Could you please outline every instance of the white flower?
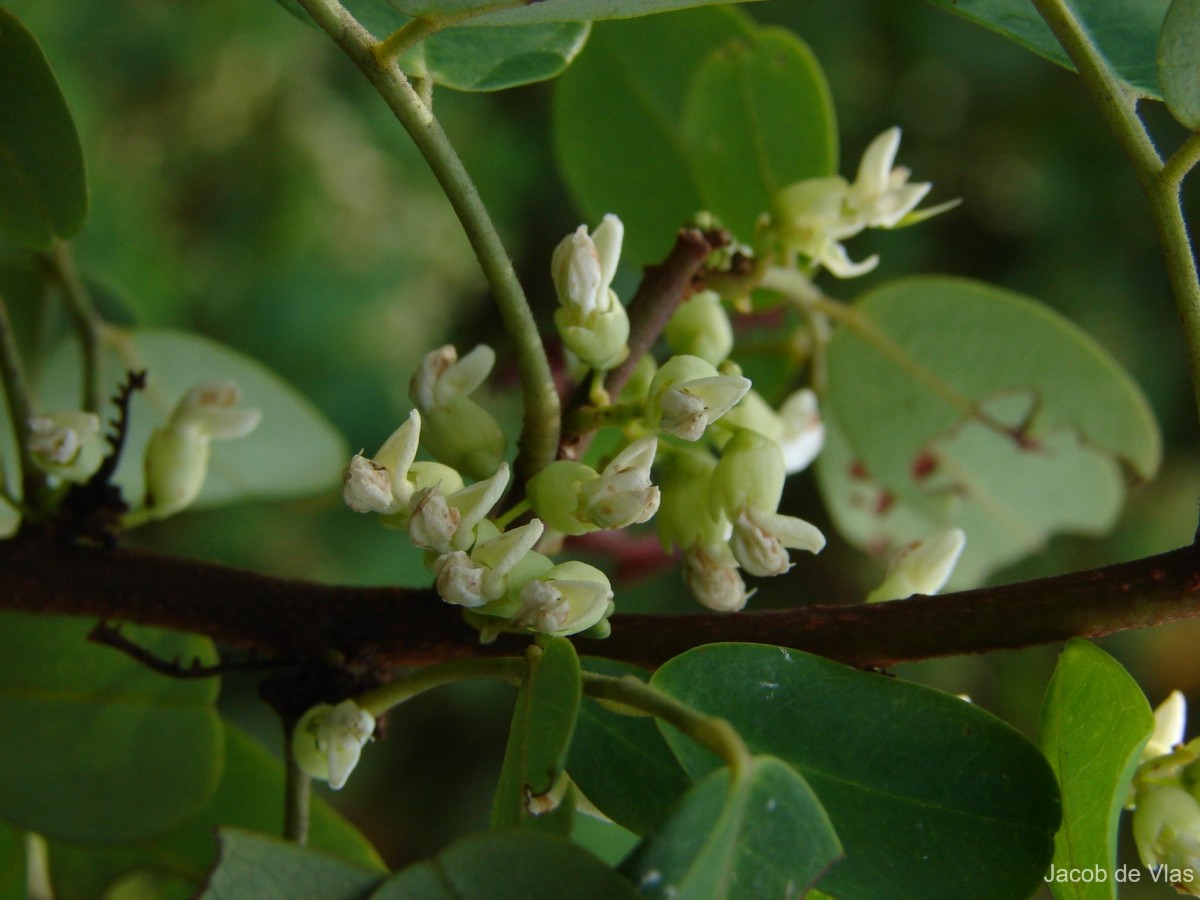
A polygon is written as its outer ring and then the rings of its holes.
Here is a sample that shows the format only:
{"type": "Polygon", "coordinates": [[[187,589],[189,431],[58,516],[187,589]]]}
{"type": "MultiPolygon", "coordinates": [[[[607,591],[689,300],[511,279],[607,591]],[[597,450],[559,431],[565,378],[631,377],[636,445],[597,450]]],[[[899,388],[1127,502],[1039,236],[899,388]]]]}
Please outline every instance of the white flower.
{"type": "Polygon", "coordinates": [[[650,482],[650,473],[659,441],[653,435],[631,443],[615,457],[596,478],[581,482],[580,493],[583,499],[585,517],[601,529],[618,529],[633,524],[646,522],[653,517],[660,503],[660,490],[650,482]]]}
{"type": "Polygon", "coordinates": [[[735,559],[748,573],[762,578],[782,574],[792,566],[786,548],[799,549],[817,553],[825,546],[825,538],[817,527],[802,519],[748,507],[743,509],[734,521],[731,548],[735,559]]]}
{"type": "Polygon", "coordinates": [[[386,515],[407,512],[415,488],[408,478],[409,469],[415,460],[420,434],[420,414],[414,409],[406,421],[387,439],[374,458],[368,460],[361,452],[352,459],[344,474],[343,498],[347,505],[357,513],[374,512],[386,515]]]}
{"type": "Polygon", "coordinates": [[[575,560],[556,565],[542,575],[527,582],[520,591],[520,606],[512,620],[514,626],[542,633],[560,636],[578,633],[593,627],[611,613],[613,594],[608,578],[595,567],[575,560]]]}
{"type": "Polygon", "coordinates": [[[1142,863],[1152,870],[1165,871],[1178,892],[1195,896],[1200,895],[1200,805],[1190,793],[1176,784],[1141,784],[1137,791],[1137,805],[1134,811],[1132,824],[1134,837],[1142,863]]]}
{"type": "Polygon", "coordinates": [[[867,602],[878,602],[904,598],[917,594],[933,595],[937,593],[947,582],[965,545],[965,533],[960,529],[948,529],[914,542],[902,548],[892,557],[885,581],[868,595],[867,602]]]}
{"type": "Polygon", "coordinates": [[[509,480],[509,466],[501,461],[494,475],[490,478],[445,495],[439,487],[426,488],[415,492],[408,524],[410,539],[414,545],[442,554],[457,550],[469,550],[476,541],[476,528],[502,496],[509,480]]]}
{"type": "Polygon", "coordinates": [[[783,425],[783,433],[778,439],[784,457],[786,473],[790,475],[802,471],[815,459],[823,447],[825,435],[825,428],[820,415],[816,393],[806,387],[791,394],[783,403],[779,412],[783,425]]]}
{"type": "Polygon", "coordinates": [[[567,349],[591,369],[606,370],[618,365],[627,353],[626,343],[629,333],[628,314],[610,286],[617,269],[623,237],[623,225],[616,216],[608,214],[590,236],[584,224],[560,243],[552,256],[551,271],[560,306],[555,315],[556,327],[567,349]]]}
{"type": "Polygon", "coordinates": [[[239,409],[240,391],[233,381],[203,383],[190,390],[174,409],[166,425],[154,430],[147,445],[143,462],[146,488],[146,506],[154,516],[161,518],[179,511],[192,503],[200,493],[207,473],[211,440],[240,438],[250,433],[261,421],[261,412],[257,409],[239,409]]]}
{"type": "Polygon", "coordinates": [[[509,587],[508,576],[532,549],[544,532],[544,525],[540,520],[534,519],[529,523],[477,544],[471,552],[455,551],[439,556],[434,565],[438,595],[446,602],[470,608],[476,608],[505,597],[509,587]]]}
{"type": "Polygon", "coordinates": [[[661,415],[658,426],[665,432],[689,441],[698,440],[710,423],[717,420],[734,406],[750,388],[750,381],[742,376],[730,375],[717,375],[684,382],[671,387],[660,397],[661,415]]]}
{"type": "Polygon", "coordinates": [[[341,789],[360,758],[362,748],[374,733],[375,721],[371,714],[357,706],[353,700],[347,699],[335,706],[321,704],[310,709],[298,722],[293,733],[293,752],[297,763],[312,777],[327,781],[332,789],[341,789]]]}
{"type": "Polygon", "coordinates": [[[931,183],[908,184],[909,172],[907,168],[893,166],[899,148],[901,133],[897,126],[885,131],[875,138],[865,151],[860,163],[856,180],[848,189],[847,202],[853,212],[866,226],[874,227],[893,228],[909,213],[916,208],[932,187],[931,183]]]}
{"type": "Polygon", "coordinates": [[[1186,723],[1186,699],[1180,691],[1174,690],[1154,711],[1155,724],[1153,732],[1142,752],[1141,763],[1171,753],[1178,745],[1183,743],[1186,723]]]}
{"type": "Polygon", "coordinates": [[[744,607],[752,592],[747,592],[732,552],[727,543],[697,543],[685,550],[684,559],[683,578],[691,593],[700,604],[717,611],[728,612],[740,610],[744,607]]]}
{"type": "Polygon", "coordinates": [[[493,472],[504,455],[506,440],[503,432],[493,415],[469,396],[484,382],[495,364],[495,352],[487,345],[479,345],[460,360],[453,345],[446,345],[425,355],[410,382],[409,394],[423,418],[422,444],[439,461],[473,478],[482,478],[493,472]]]}
{"type": "Polygon", "coordinates": [[[101,464],[103,444],[100,419],[96,414],[77,410],[64,410],[31,417],[29,421],[29,448],[35,462],[46,472],[69,481],[83,481],[92,475],[101,464]]]}

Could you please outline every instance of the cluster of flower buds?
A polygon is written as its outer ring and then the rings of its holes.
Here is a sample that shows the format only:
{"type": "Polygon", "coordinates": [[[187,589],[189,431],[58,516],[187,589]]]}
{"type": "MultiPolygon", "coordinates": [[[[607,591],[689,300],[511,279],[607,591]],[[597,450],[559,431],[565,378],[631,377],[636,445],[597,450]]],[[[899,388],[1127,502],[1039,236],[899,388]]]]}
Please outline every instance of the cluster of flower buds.
{"type": "Polygon", "coordinates": [[[914,223],[949,208],[953,203],[921,211],[915,209],[931,188],[931,183],[909,183],[909,169],[893,166],[900,144],[900,128],[890,128],[874,139],[863,154],[854,183],[837,176],[803,180],[786,187],[774,199],[767,230],[781,246],[806,257],[814,268],[820,265],[838,278],[857,277],[870,271],[878,264],[878,256],[872,256],[860,262],[853,262],[841,242],[858,234],[866,228],[894,228],[914,223]]]}
{"type": "MultiPolygon", "coordinates": [[[[212,441],[245,437],[257,427],[261,419],[260,410],[239,407],[240,391],[232,380],[197,384],[181,398],[164,424],[153,431],[143,453],[145,496],[143,506],[127,516],[127,524],[174,515],[191,505],[202,491],[208,472],[212,441]]],[[[106,443],[97,414],[72,409],[33,416],[30,420],[29,449],[34,462],[48,474],[65,482],[84,482],[101,466],[106,443]]]]}
{"type": "MultiPolygon", "coordinates": [[[[534,550],[546,528],[541,518],[504,531],[489,518],[510,483],[509,465],[498,457],[504,446],[503,434],[493,416],[467,396],[481,384],[494,363],[494,352],[482,345],[460,360],[452,346],[428,353],[412,383],[412,396],[418,406],[370,460],[362,452],[352,459],[344,474],[343,498],[353,511],[378,514],[386,526],[406,530],[411,543],[424,551],[438,594],[446,602],[464,609],[485,640],[505,630],[559,635],[603,631],[613,608],[611,586],[602,571],[580,563],[558,564],[534,550]],[[416,460],[420,446],[436,457],[437,461],[416,460]]],[[[591,522],[610,523],[622,516],[652,515],[658,496],[647,480],[653,447],[644,463],[637,458],[648,449],[644,446],[611,463],[602,476],[582,466],[596,483],[581,486],[576,503],[591,522]],[[640,502],[641,512],[631,511],[640,502]]],[[[552,466],[551,479],[562,471],[552,466]]]]}
{"type": "Polygon", "coordinates": [[[1129,806],[1133,807],[1133,836],[1143,863],[1156,873],[1156,879],[1171,883],[1179,893],[1200,897],[1200,739],[1183,744],[1186,716],[1186,703],[1182,694],[1175,690],[1155,711],[1155,728],[1142,753],[1140,766],[1135,773],[1129,806]]]}
{"type": "Polygon", "coordinates": [[[591,234],[584,224],[562,241],[554,251],[551,264],[552,276],[559,303],[555,316],[556,327],[565,346],[589,369],[606,371],[618,365],[628,353],[627,342],[630,328],[627,312],[611,287],[620,258],[624,229],[619,218],[609,213],[591,234]]]}

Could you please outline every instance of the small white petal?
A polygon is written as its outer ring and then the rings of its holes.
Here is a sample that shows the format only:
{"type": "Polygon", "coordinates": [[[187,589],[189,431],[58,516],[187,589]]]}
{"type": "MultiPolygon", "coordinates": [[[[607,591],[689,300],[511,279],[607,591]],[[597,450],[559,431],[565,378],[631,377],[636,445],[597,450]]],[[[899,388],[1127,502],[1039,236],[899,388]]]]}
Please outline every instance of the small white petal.
{"type": "Polygon", "coordinates": [[[1186,699],[1180,691],[1174,690],[1154,711],[1154,730],[1143,751],[1141,758],[1143,762],[1156,757],[1168,754],[1178,745],[1183,743],[1186,721],[1186,699]]]}

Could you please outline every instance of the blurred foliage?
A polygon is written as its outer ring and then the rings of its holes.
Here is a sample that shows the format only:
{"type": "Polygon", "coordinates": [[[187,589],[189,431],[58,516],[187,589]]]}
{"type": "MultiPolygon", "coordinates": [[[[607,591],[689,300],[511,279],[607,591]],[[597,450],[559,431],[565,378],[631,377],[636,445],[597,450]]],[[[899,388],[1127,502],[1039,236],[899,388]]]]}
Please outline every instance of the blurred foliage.
{"type": "MultiPolygon", "coordinates": [[[[82,268],[144,324],[196,329],[267,363],[327,413],[353,447],[376,448],[407,412],[407,379],[420,354],[448,340],[461,347],[501,341],[482,278],[452,213],[417,154],[374,93],[321,36],[266,0],[215,0],[202,4],[123,0],[100,4],[8,0],[41,41],[76,117],[92,188],[92,216],[76,245],[82,268]]],[[[826,70],[839,122],[844,172],[875,134],[896,123],[905,130],[900,162],[963,206],[916,229],[863,238],[855,253],[883,252],[883,264],[855,290],[904,273],[963,274],[1036,296],[1058,309],[1106,347],[1145,390],[1165,431],[1168,461],[1158,481],[1136,493],[1117,529],[1106,539],[1055,539],[1043,553],[995,577],[1001,581],[1129,558],[1181,545],[1192,537],[1200,478],[1194,454],[1195,411],[1184,367],[1185,356],[1146,206],[1118,150],[1073,75],[920,0],[844,0],[796,4],[776,1],[744,8],[761,22],[787,24],[807,41],[826,70]]],[[[375,749],[338,802],[396,866],[434,854],[456,835],[484,825],[501,758],[512,692],[466,685],[420,698],[390,718],[390,739],[375,749]]],[[[558,178],[549,138],[550,83],[485,96],[437,92],[437,110],[491,208],[539,316],[546,318],[554,305],[547,265],[552,248],[579,220],[558,178]]],[[[193,513],[136,535],[146,545],[294,576],[363,583],[418,583],[419,563],[396,536],[347,511],[332,494],[316,500],[193,513]]],[[[1056,651],[1044,649],[900,667],[903,674],[963,693],[1031,733],[1056,651]]],[[[1105,644],[1135,672],[1154,704],[1172,687],[1200,690],[1200,668],[1194,649],[1200,626],[1194,623],[1120,636],[1105,644]]],[[[878,579],[880,567],[834,539],[826,552],[756,594],[757,606],[858,599],[878,579]]],[[[620,609],[692,611],[674,571],[617,590],[620,609]]],[[[270,743],[275,727],[247,683],[221,701],[233,718],[270,743]]],[[[788,487],[790,509],[826,526],[808,472],[788,487]]],[[[1180,136],[1165,110],[1150,108],[1150,123],[1171,143],[1180,136]]],[[[515,435],[517,403],[507,394],[492,404],[515,435]]],[[[501,382],[516,383],[507,348],[499,345],[501,382]]],[[[637,273],[625,272],[615,287],[628,297],[637,273]]]]}

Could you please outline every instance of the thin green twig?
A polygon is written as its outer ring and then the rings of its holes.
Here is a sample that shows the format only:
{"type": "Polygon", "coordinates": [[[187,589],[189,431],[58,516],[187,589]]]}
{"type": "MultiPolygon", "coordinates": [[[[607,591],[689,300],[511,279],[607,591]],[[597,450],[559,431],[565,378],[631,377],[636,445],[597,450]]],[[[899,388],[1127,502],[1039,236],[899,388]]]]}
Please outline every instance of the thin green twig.
{"type": "Polygon", "coordinates": [[[83,368],[82,409],[91,412],[98,412],[100,405],[99,364],[101,320],[91,296],[78,271],[70,243],[58,239],[47,253],[42,254],[42,259],[58,289],[80,342],[83,368]]]}
{"type": "Polygon", "coordinates": [[[46,476],[34,462],[30,444],[30,421],[33,415],[33,409],[18,350],[4,299],[0,296],[0,373],[12,431],[17,446],[23,506],[35,508],[46,487],[46,476]]]}
{"type": "Polygon", "coordinates": [[[620,703],[650,714],[667,722],[687,736],[711,750],[722,758],[730,769],[732,783],[737,783],[749,770],[752,755],[736,730],[726,720],[704,714],[633,676],[614,677],[588,672],[583,672],[583,690],[589,696],[620,703]]]}
{"type": "Polygon", "coordinates": [[[439,663],[416,670],[387,684],[369,691],[355,698],[356,705],[377,718],[401,703],[417,695],[437,687],[466,680],[499,680],[518,686],[526,675],[527,661],[522,657],[460,659],[439,663]]]}
{"type": "Polygon", "coordinates": [[[1131,163],[1148,201],[1163,253],[1187,347],[1196,404],[1200,413],[1200,279],[1181,207],[1179,190],[1183,177],[1200,157],[1200,142],[1193,135],[1165,165],[1137,111],[1138,94],[1116,75],[1066,0],[1033,0],[1034,5],[1072,61],[1131,163]]]}
{"type": "Polygon", "coordinates": [[[524,404],[524,422],[516,470],[520,479],[528,479],[556,457],[560,431],[560,404],[549,364],[535,321],[511,261],[479,195],[462,162],[432,112],[394,62],[382,62],[377,54],[380,43],[336,0],[298,0],[313,19],[363,72],[416,144],[452,204],[493,291],[505,328],[515,344],[524,404]]]}

